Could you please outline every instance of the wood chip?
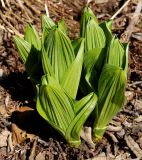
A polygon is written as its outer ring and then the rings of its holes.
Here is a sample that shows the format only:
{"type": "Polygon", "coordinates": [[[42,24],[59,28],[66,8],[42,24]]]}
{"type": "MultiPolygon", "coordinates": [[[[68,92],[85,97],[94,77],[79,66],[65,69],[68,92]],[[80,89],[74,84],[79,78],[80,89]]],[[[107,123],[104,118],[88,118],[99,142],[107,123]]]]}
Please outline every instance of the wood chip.
{"type": "Polygon", "coordinates": [[[142,115],[141,115],[135,119],[133,120],[136,122],[142,122],[142,115]]]}
{"type": "Polygon", "coordinates": [[[129,136],[125,136],[125,140],[127,145],[136,156],[136,157],[141,159],[142,157],[142,151],[139,146],[130,135],[129,136]]]}
{"type": "Polygon", "coordinates": [[[134,102],[134,106],[137,110],[141,110],[142,108],[142,100],[137,100],[134,102]]]}
{"type": "Polygon", "coordinates": [[[107,160],[107,158],[104,152],[102,152],[102,153],[95,157],[89,160],[107,160]]]}
{"type": "Polygon", "coordinates": [[[134,97],[135,93],[134,95],[134,92],[130,91],[126,91],[125,94],[125,95],[127,99],[127,101],[131,101],[134,97]]]}
{"type": "Polygon", "coordinates": [[[133,32],[132,37],[140,41],[142,41],[142,33],[134,33],[133,32]]]}
{"type": "Polygon", "coordinates": [[[8,137],[10,134],[10,132],[6,130],[3,130],[0,134],[0,147],[7,147],[7,143],[8,137]]]}
{"type": "Polygon", "coordinates": [[[96,5],[97,4],[106,3],[109,1],[107,0],[95,0],[96,5]]]}
{"type": "Polygon", "coordinates": [[[112,139],[114,143],[118,143],[118,141],[114,134],[113,134],[110,132],[106,132],[110,137],[112,139]]]}
{"type": "Polygon", "coordinates": [[[42,151],[44,152],[40,152],[36,157],[35,160],[45,160],[45,157],[46,151],[42,151]]]}
{"type": "Polygon", "coordinates": [[[107,128],[108,131],[116,132],[121,131],[122,127],[123,126],[116,126],[118,127],[109,125],[107,128]]]}

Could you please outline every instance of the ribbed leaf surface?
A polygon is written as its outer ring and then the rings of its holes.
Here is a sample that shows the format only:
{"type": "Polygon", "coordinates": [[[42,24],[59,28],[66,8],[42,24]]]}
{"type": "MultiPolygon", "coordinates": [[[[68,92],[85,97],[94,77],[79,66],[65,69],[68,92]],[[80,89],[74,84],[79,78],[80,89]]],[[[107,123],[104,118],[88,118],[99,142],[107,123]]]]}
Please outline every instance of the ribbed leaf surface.
{"type": "Polygon", "coordinates": [[[88,20],[89,22],[92,18],[95,22],[96,21],[97,24],[97,19],[93,12],[92,11],[89,7],[85,7],[83,11],[82,18],[81,16],[80,29],[80,33],[81,37],[85,37],[86,33],[86,27],[88,23],[88,20]]]}
{"type": "Polygon", "coordinates": [[[77,93],[79,85],[81,74],[83,62],[84,50],[84,39],[83,39],[80,44],[80,49],[79,47],[78,53],[74,61],[73,62],[66,71],[61,81],[61,85],[65,90],[72,98],[76,98],[77,93]]]}
{"type": "MultiPolygon", "coordinates": [[[[49,122],[52,126],[61,131],[63,135],[65,135],[66,129],[69,125],[75,116],[71,105],[72,105],[71,99],[64,93],[63,89],[61,89],[60,85],[52,78],[48,76],[49,81],[48,81],[47,85],[42,85],[39,89],[39,96],[37,104],[37,109],[40,115],[49,122]]],[[[41,81],[45,81],[44,79],[41,81]]]]}
{"type": "Polygon", "coordinates": [[[124,94],[126,83],[126,75],[124,71],[119,67],[113,65],[107,64],[104,67],[99,80],[98,91],[98,104],[96,108],[95,109],[96,116],[95,117],[94,130],[95,136],[99,138],[102,137],[103,134],[106,128],[106,127],[113,117],[115,115],[116,115],[122,106],[124,101],[124,94]]]}
{"type": "Polygon", "coordinates": [[[14,41],[18,50],[20,57],[22,60],[24,64],[25,64],[28,57],[29,53],[31,49],[31,48],[30,44],[23,39],[17,36],[14,36],[14,41]]]}
{"type": "MultiPolygon", "coordinates": [[[[75,57],[72,45],[71,46],[71,42],[67,36],[58,28],[54,29],[48,34],[48,35],[45,42],[45,48],[47,55],[44,56],[48,56],[51,65],[54,73],[55,74],[55,78],[60,82],[64,74],[75,58],[75,57]]],[[[46,71],[47,70],[44,70],[45,74],[47,74],[46,71]]],[[[46,61],[45,64],[46,66],[46,61]]]]}
{"type": "Polygon", "coordinates": [[[124,69],[125,65],[125,63],[126,59],[123,45],[120,43],[119,39],[115,39],[115,37],[114,37],[111,42],[109,49],[107,61],[108,64],[112,64],[113,65],[118,66],[124,69]]]}
{"type": "Polygon", "coordinates": [[[41,50],[41,41],[39,36],[34,27],[30,24],[26,26],[25,31],[24,39],[32,46],[38,50],[41,50]]]}
{"type": "Polygon", "coordinates": [[[106,40],[105,35],[103,31],[99,25],[92,19],[93,20],[88,21],[86,28],[85,41],[85,51],[87,51],[91,50],[95,48],[104,48],[106,44],[106,40]]]}
{"type": "Polygon", "coordinates": [[[74,145],[77,146],[80,144],[80,133],[83,125],[90,114],[94,109],[96,105],[97,101],[97,97],[94,93],[90,93],[90,94],[83,98],[75,104],[74,108],[76,113],[76,115],[72,122],[70,124],[66,132],[66,138],[69,143],[74,145]]]}

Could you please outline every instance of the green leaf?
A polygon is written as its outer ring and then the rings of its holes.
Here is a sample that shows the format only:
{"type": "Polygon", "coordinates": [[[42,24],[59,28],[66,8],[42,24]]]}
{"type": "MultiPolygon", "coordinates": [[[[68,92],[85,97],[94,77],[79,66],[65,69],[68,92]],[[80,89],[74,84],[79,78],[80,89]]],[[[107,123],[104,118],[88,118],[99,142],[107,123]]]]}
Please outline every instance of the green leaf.
{"type": "MultiPolygon", "coordinates": [[[[46,39],[45,44],[46,55],[49,59],[52,67],[53,72],[57,81],[61,82],[61,80],[64,74],[68,68],[72,63],[75,58],[75,57],[72,45],[70,40],[67,36],[67,35],[62,32],[60,28],[56,28],[52,30],[51,30],[46,39]]],[[[46,74],[49,74],[45,72],[47,71],[45,69],[44,72],[46,74]]],[[[46,65],[46,60],[45,63],[44,65],[46,65]]]]}
{"type": "Polygon", "coordinates": [[[76,101],[71,98],[64,90],[54,78],[49,76],[43,76],[41,85],[37,88],[38,93],[37,98],[37,110],[42,117],[53,127],[62,134],[67,141],[67,142],[76,147],[77,147],[81,144],[80,137],[80,132],[83,125],[85,121],[88,117],[94,108],[97,102],[97,96],[93,93],[90,94],[85,97],[79,101],[76,101]]]}
{"type": "Polygon", "coordinates": [[[66,34],[67,34],[67,27],[64,20],[60,20],[58,23],[58,26],[62,31],[63,32],[66,34]]]}
{"type": "Polygon", "coordinates": [[[87,83],[86,85],[89,85],[90,89],[90,91],[92,90],[96,91],[98,82],[98,79],[101,72],[102,66],[104,62],[105,53],[105,49],[99,48],[95,48],[91,50],[86,53],[84,57],[84,68],[83,73],[85,77],[85,79],[87,83]]]}
{"type": "Polygon", "coordinates": [[[24,39],[32,46],[33,45],[37,50],[41,50],[41,41],[39,36],[34,27],[30,24],[26,26],[25,31],[24,39]]]}
{"type": "Polygon", "coordinates": [[[44,46],[42,46],[42,66],[45,74],[46,74],[50,76],[55,77],[51,64],[46,51],[45,50],[44,46]]]}
{"type": "Polygon", "coordinates": [[[42,81],[45,81],[45,78],[48,78],[48,82],[47,85],[44,85],[40,86],[39,90],[39,94],[37,102],[37,109],[39,113],[44,119],[48,121],[48,123],[52,125],[55,129],[59,130],[62,134],[63,135],[65,135],[66,129],[69,125],[70,123],[73,119],[75,115],[72,108],[70,101],[71,99],[67,97],[67,96],[61,88],[59,84],[51,77],[47,76],[49,77],[43,77],[42,81]]]}
{"type": "Polygon", "coordinates": [[[52,19],[48,17],[45,15],[43,15],[41,20],[42,26],[42,30],[46,29],[44,28],[51,29],[55,24],[52,19]]]}
{"type": "Polygon", "coordinates": [[[89,20],[91,21],[88,21],[86,29],[85,40],[85,50],[86,52],[95,48],[104,48],[106,44],[106,40],[105,35],[102,29],[94,20],[89,20]]]}
{"type": "Polygon", "coordinates": [[[34,48],[34,46],[32,46],[27,58],[25,65],[26,70],[29,75],[31,80],[35,82],[35,84],[40,83],[41,79],[41,77],[43,74],[43,72],[41,60],[41,52],[34,48]]]}
{"type": "Polygon", "coordinates": [[[21,60],[22,58],[23,63],[26,63],[26,61],[28,57],[29,53],[31,49],[31,48],[30,44],[23,39],[17,36],[14,36],[14,41],[18,50],[21,60]]]}
{"type": "Polygon", "coordinates": [[[111,30],[112,28],[112,20],[107,20],[109,21],[105,21],[98,25],[103,29],[106,39],[106,44],[109,45],[113,37],[111,30]]]}
{"type": "Polygon", "coordinates": [[[98,139],[102,138],[108,124],[112,119],[118,112],[121,108],[124,102],[125,97],[124,95],[126,83],[126,75],[122,68],[113,65],[107,64],[104,67],[99,80],[98,89],[98,104],[95,109],[95,118],[94,129],[93,129],[95,137],[98,139]]]}
{"type": "Polygon", "coordinates": [[[97,19],[93,12],[89,7],[85,7],[83,11],[82,18],[81,16],[80,29],[80,33],[81,37],[85,37],[86,33],[86,28],[89,20],[90,21],[92,18],[95,22],[96,21],[97,24],[97,19]]]}
{"type": "Polygon", "coordinates": [[[65,72],[61,81],[61,85],[65,90],[72,98],[76,98],[77,93],[79,85],[81,74],[83,62],[84,48],[84,39],[82,39],[82,41],[80,43],[80,47],[78,51],[78,53],[75,59],[71,65],[69,67],[66,72],[65,72]]]}
{"type": "Polygon", "coordinates": [[[65,135],[68,142],[73,145],[78,146],[80,145],[80,133],[83,125],[90,114],[94,109],[96,105],[97,101],[97,97],[94,93],[90,93],[90,94],[86,96],[76,103],[74,107],[76,115],[76,116],[70,124],[66,132],[66,135],[65,135]]]}
{"type": "Polygon", "coordinates": [[[110,64],[121,67],[122,68],[126,67],[125,66],[126,59],[123,45],[120,43],[119,39],[114,37],[111,42],[109,48],[107,60],[107,63],[110,64]]]}

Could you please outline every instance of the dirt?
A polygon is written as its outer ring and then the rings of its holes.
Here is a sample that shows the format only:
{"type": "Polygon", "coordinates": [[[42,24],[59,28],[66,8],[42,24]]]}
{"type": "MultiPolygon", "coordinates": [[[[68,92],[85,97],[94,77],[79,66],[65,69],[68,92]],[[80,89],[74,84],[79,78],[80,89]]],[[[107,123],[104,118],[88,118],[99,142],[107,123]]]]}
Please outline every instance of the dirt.
{"type": "MultiPolygon", "coordinates": [[[[102,140],[97,144],[95,149],[91,149],[83,140],[79,149],[73,148],[68,145],[61,136],[56,133],[38,114],[36,111],[34,98],[35,96],[35,92],[17,52],[13,42],[12,37],[15,34],[23,34],[25,25],[30,22],[35,25],[38,31],[40,31],[40,18],[43,13],[45,15],[44,2],[39,0],[23,0],[21,5],[18,0],[12,0],[10,1],[5,1],[5,7],[0,5],[0,84],[0,160],[6,159],[9,160],[23,160],[30,159],[43,160],[47,159],[52,160],[56,159],[61,160],[83,160],[96,159],[101,160],[130,159],[142,159],[142,41],[139,36],[135,36],[139,33],[142,33],[142,13],[140,14],[139,19],[134,29],[130,39],[129,64],[128,82],[126,90],[127,99],[127,103],[110,124],[102,140]]],[[[50,1],[46,2],[49,9],[50,17],[55,21],[64,18],[68,26],[69,32],[69,36],[72,38],[78,37],[79,33],[79,21],[82,10],[86,3],[85,0],[69,1],[64,0],[60,1],[50,1]]],[[[132,0],[130,4],[126,6],[113,22],[113,31],[119,38],[124,32],[129,24],[138,2],[137,0],[132,0]]],[[[90,6],[98,17],[100,21],[109,18],[123,5],[123,1],[108,0],[107,2],[103,2],[96,5],[94,1],[90,2],[90,6]]]]}

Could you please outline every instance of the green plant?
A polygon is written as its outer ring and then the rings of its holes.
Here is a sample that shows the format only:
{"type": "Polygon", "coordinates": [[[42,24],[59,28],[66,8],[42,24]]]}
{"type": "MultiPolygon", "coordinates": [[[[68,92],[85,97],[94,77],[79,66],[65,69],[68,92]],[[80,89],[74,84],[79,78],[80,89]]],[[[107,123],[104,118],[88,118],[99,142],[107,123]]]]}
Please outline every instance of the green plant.
{"type": "Polygon", "coordinates": [[[105,22],[98,24],[96,20],[92,14],[92,11],[90,14],[90,9],[85,9],[82,17],[81,24],[81,34],[85,39],[85,47],[86,45],[84,62],[83,79],[83,83],[82,89],[84,85],[89,86],[88,92],[94,91],[98,96],[98,102],[93,114],[94,114],[95,120],[93,129],[95,140],[101,139],[108,125],[111,120],[118,112],[122,106],[125,98],[124,93],[127,80],[128,56],[128,45],[124,44],[122,45],[118,38],[112,35],[111,30],[111,21],[105,22]]]}
{"type": "Polygon", "coordinates": [[[80,135],[82,127],[90,114],[92,113],[94,121],[93,130],[94,141],[95,140],[101,139],[109,123],[113,117],[119,111],[123,104],[125,98],[124,93],[127,79],[128,59],[128,44],[122,44],[117,37],[113,35],[111,31],[112,21],[106,21],[99,24],[97,19],[89,7],[86,7],[83,12],[81,20],[80,31],[81,38],[73,41],[70,40],[67,34],[67,28],[64,21],[62,20],[55,24],[49,17],[45,16],[42,17],[42,34],[41,39],[32,25],[28,25],[25,30],[24,39],[17,36],[14,37],[14,41],[17,47],[20,56],[32,81],[37,87],[37,95],[36,93],[37,101],[37,110],[41,116],[67,140],[67,142],[77,147],[81,144],[80,135]],[[81,90],[83,96],[79,96],[81,100],[77,100],[77,95],[79,95],[81,90]]]}

